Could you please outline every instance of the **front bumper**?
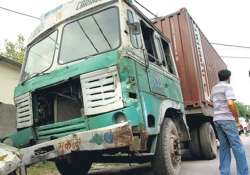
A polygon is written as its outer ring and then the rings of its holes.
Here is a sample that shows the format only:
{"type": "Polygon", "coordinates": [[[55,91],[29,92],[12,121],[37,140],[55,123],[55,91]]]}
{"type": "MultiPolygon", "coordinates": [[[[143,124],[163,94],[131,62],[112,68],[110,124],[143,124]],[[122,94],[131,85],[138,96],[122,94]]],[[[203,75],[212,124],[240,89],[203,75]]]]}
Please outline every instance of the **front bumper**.
{"type": "Polygon", "coordinates": [[[4,144],[0,144],[0,175],[6,175],[12,172],[18,167],[21,165],[21,158],[19,150],[15,148],[4,144]]]}
{"type": "Polygon", "coordinates": [[[104,150],[108,149],[117,148],[128,147],[132,145],[133,139],[132,128],[128,122],[122,123],[98,129],[88,131],[80,132],[73,134],[60,138],[42,143],[26,148],[20,150],[22,158],[22,165],[25,166],[29,165],[45,160],[53,159],[64,155],[69,154],[74,151],[87,151],[104,150]]]}

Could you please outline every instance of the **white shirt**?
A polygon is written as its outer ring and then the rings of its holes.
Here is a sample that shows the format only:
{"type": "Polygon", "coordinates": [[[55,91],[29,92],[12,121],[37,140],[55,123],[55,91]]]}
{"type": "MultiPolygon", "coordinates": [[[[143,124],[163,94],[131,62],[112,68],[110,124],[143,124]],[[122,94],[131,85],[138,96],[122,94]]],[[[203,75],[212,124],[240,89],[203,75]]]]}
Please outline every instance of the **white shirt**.
{"type": "Polygon", "coordinates": [[[227,101],[228,100],[236,100],[234,92],[230,84],[224,81],[220,81],[219,83],[215,85],[212,89],[211,96],[211,101],[213,102],[214,110],[214,121],[223,120],[235,120],[228,106],[227,101]]]}

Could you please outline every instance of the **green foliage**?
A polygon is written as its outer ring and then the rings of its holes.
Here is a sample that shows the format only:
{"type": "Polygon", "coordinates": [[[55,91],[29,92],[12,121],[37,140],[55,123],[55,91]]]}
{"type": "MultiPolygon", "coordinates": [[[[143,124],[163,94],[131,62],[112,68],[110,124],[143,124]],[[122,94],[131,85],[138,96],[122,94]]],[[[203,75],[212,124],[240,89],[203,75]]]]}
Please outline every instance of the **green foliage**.
{"type": "Polygon", "coordinates": [[[5,50],[2,54],[10,59],[12,59],[20,63],[23,63],[25,54],[25,47],[24,45],[25,39],[23,35],[19,34],[17,37],[17,39],[14,43],[8,40],[5,40],[5,50]]]}
{"type": "Polygon", "coordinates": [[[245,104],[241,102],[236,102],[240,115],[241,116],[245,118],[246,118],[250,119],[250,106],[245,104]]]}
{"type": "Polygon", "coordinates": [[[58,173],[56,168],[53,162],[49,162],[45,161],[46,162],[41,162],[32,166],[28,168],[28,174],[31,175],[59,175],[59,173],[58,173]]]}

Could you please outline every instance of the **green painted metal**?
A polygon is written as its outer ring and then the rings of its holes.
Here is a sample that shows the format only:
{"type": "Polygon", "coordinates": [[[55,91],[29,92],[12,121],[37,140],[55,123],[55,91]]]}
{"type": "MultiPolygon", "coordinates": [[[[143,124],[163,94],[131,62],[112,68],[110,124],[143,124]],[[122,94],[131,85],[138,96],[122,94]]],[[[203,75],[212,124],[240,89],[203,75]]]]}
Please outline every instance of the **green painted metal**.
{"type": "Polygon", "coordinates": [[[178,103],[183,104],[183,102],[179,80],[175,77],[169,74],[163,74],[162,72],[158,72],[129,58],[125,58],[121,60],[120,68],[120,72],[121,70],[120,76],[122,80],[126,80],[126,84],[123,84],[123,94],[126,104],[133,105],[130,101],[125,99],[130,99],[127,95],[130,91],[137,93],[137,102],[140,113],[140,121],[148,131],[149,135],[154,135],[159,133],[156,126],[153,128],[146,127],[147,125],[146,123],[148,115],[153,115],[155,118],[155,122],[158,123],[160,114],[160,107],[163,100],[172,100],[178,103]],[[136,81],[130,82],[128,77],[134,77],[136,81]]]}
{"type": "Polygon", "coordinates": [[[123,112],[127,118],[127,119],[132,126],[138,126],[140,123],[141,117],[138,112],[136,108],[133,106],[130,107],[108,113],[103,114],[98,116],[89,118],[88,121],[89,129],[95,129],[104,127],[109,126],[116,124],[118,124],[114,121],[113,117],[116,112],[123,112]]]}
{"type": "Polygon", "coordinates": [[[38,139],[40,140],[54,138],[65,136],[69,134],[72,134],[81,131],[85,131],[89,128],[86,127],[85,119],[82,117],[78,117],[80,118],[73,119],[68,121],[56,123],[38,127],[37,130],[38,139]]]}
{"type": "Polygon", "coordinates": [[[105,68],[110,67],[118,63],[117,62],[120,56],[117,50],[113,51],[87,58],[84,59],[78,63],[70,66],[66,66],[63,68],[54,71],[49,74],[42,75],[38,77],[33,78],[25,83],[24,85],[19,84],[16,88],[15,91],[15,97],[19,96],[25,93],[41,88],[48,86],[54,85],[60,82],[68,80],[68,79],[76,76],[82,74],[105,68]]]}
{"type": "Polygon", "coordinates": [[[149,81],[150,88],[153,93],[159,94],[176,101],[181,102],[182,102],[182,98],[181,91],[179,83],[179,81],[173,77],[166,75],[161,72],[152,69],[148,69],[148,73],[149,81]]]}
{"type": "Polygon", "coordinates": [[[64,127],[58,128],[47,130],[42,131],[38,131],[39,136],[50,135],[56,134],[58,133],[67,132],[71,131],[78,130],[86,128],[85,123],[81,123],[79,124],[71,125],[64,127]]]}
{"type": "Polygon", "coordinates": [[[141,92],[147,92],[149,93],[150,91],[149,82],[147,74],[147,68],[145,66],[138,63],[136,63],[136,70],[137,78],[138,86],[138,90],[141,92]]]}
{"type": "Polygon", "coordinates": [[[93,117],[89,117],[87,121],[85,121],[84,117],[82,117],[68,121],[57,123],[39,127],[37,129],[38,139],[48,139],[52,137],[60,137],[77,132],[81,131],[85,131],[88,130],[86,126],[87,124],[90,130],[100,128],[116,124],[113,117],[115,113],[119,112],[123,112],[132,126],[137,126],[143,123],[142,118],[140,114],[140,106],[137,105],[139,104],[134,103],[133,106],[119,110],[114,111],[93,117]]]}
{"type": "Polygon", "coordinates": [[[104,140],[102,135],[98,134],[95,134],[91,140],[89,141],[92,143],[97,143],[95,144],[99,145],[103,144],[104,140]]]}
{"type": "Polygon", "coordinates": [[[54,123],[52,124],[41,126],[36,129],[39,131],[53,129],[62,127],[69,126],[81,123],[84,123],[85,121],[86,120],[82,117],[81,117],[67,121],[54,123]]]}
{"type": "Polygon", "coordinates": [[[13,133],[9,136],[7,137],[10,138],[12,140],[13,144],[13,146],[19,148],[29,144],[31,140],[35,140],[35,138],[34,133],[32,128],[25,128],[27,129],[23,129],[13,133]]]}
{"type": "Polygon", "coordinates": [[[37,139],[42,140],[51,140],[53,138],[58,138],[66,136],[70,134],[72,134],[80,132],[87,131],[84,129],[79,129],[79,130],[67,132],[60,133],[56,134],[43,136],[39,136],[39,138],[37,139]]]}
{"type": "MultiPolygon", "coordinates": [[[[139,97],[139,93],[137,80],[136,65],[135,61],[131,59],[129,59],[125,57],[126,58],[122,58],[118,64],[119,72],[119,74],[121,82],[123,96],[123,100],[125,104],[126,107],[133,106],[137,109],[137,111],[139,114],[141,116],[143,115],[143,111],[141,109],[141,102],[139,97]],[[137,97],[132,98],[129,94],[131,93],[133,94],[137,97]]],[[[144,123],[143,117],[141,117],[139,118],[140,122],[140,123],[144,123]]]]}
{"type": "MultiPolygon", "coordinates": [[[[158,97],[150,93],[145,92],[141,92],[142,104],[144,108],[144,116],[147,117],[149,115],[153,115],[155,119],[156,123],[158,123],[160,114],[160,106],[162,101],[163,100],[158,97]]],[[[156,128],[156,127],[154,128],[146,128],[148,131],[150,136],[151,135],[158,134],[156,128]]]]}

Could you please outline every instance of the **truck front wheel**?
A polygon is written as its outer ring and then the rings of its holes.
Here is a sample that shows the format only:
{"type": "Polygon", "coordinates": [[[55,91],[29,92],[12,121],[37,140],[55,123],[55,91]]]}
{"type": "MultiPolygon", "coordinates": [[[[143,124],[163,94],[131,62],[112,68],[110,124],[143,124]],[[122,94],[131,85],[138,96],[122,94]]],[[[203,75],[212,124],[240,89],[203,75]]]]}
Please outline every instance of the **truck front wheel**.
{"type": "Polygon", "coordinates": [[[180,140],[177,129],[173,121],[169,118],[165,118],[162,124],[160,135],[158,137],[157,146],[155,156],[153,160],[152,161],[152,165],[155,175],[178,175],[180,170],[181,159],[180,140]]]}
{"type": "Polygon", "coordinates": [[[73,154],[70,155],[66,157],[57,159],[55,162],[55,164],[58,170],[61,175],[86,175],[90,169],[92,164],[92,160],[90,160],[90,157],[84,156],[82,154],[78,154],[78,155],[73,153],[73,154]]]}

